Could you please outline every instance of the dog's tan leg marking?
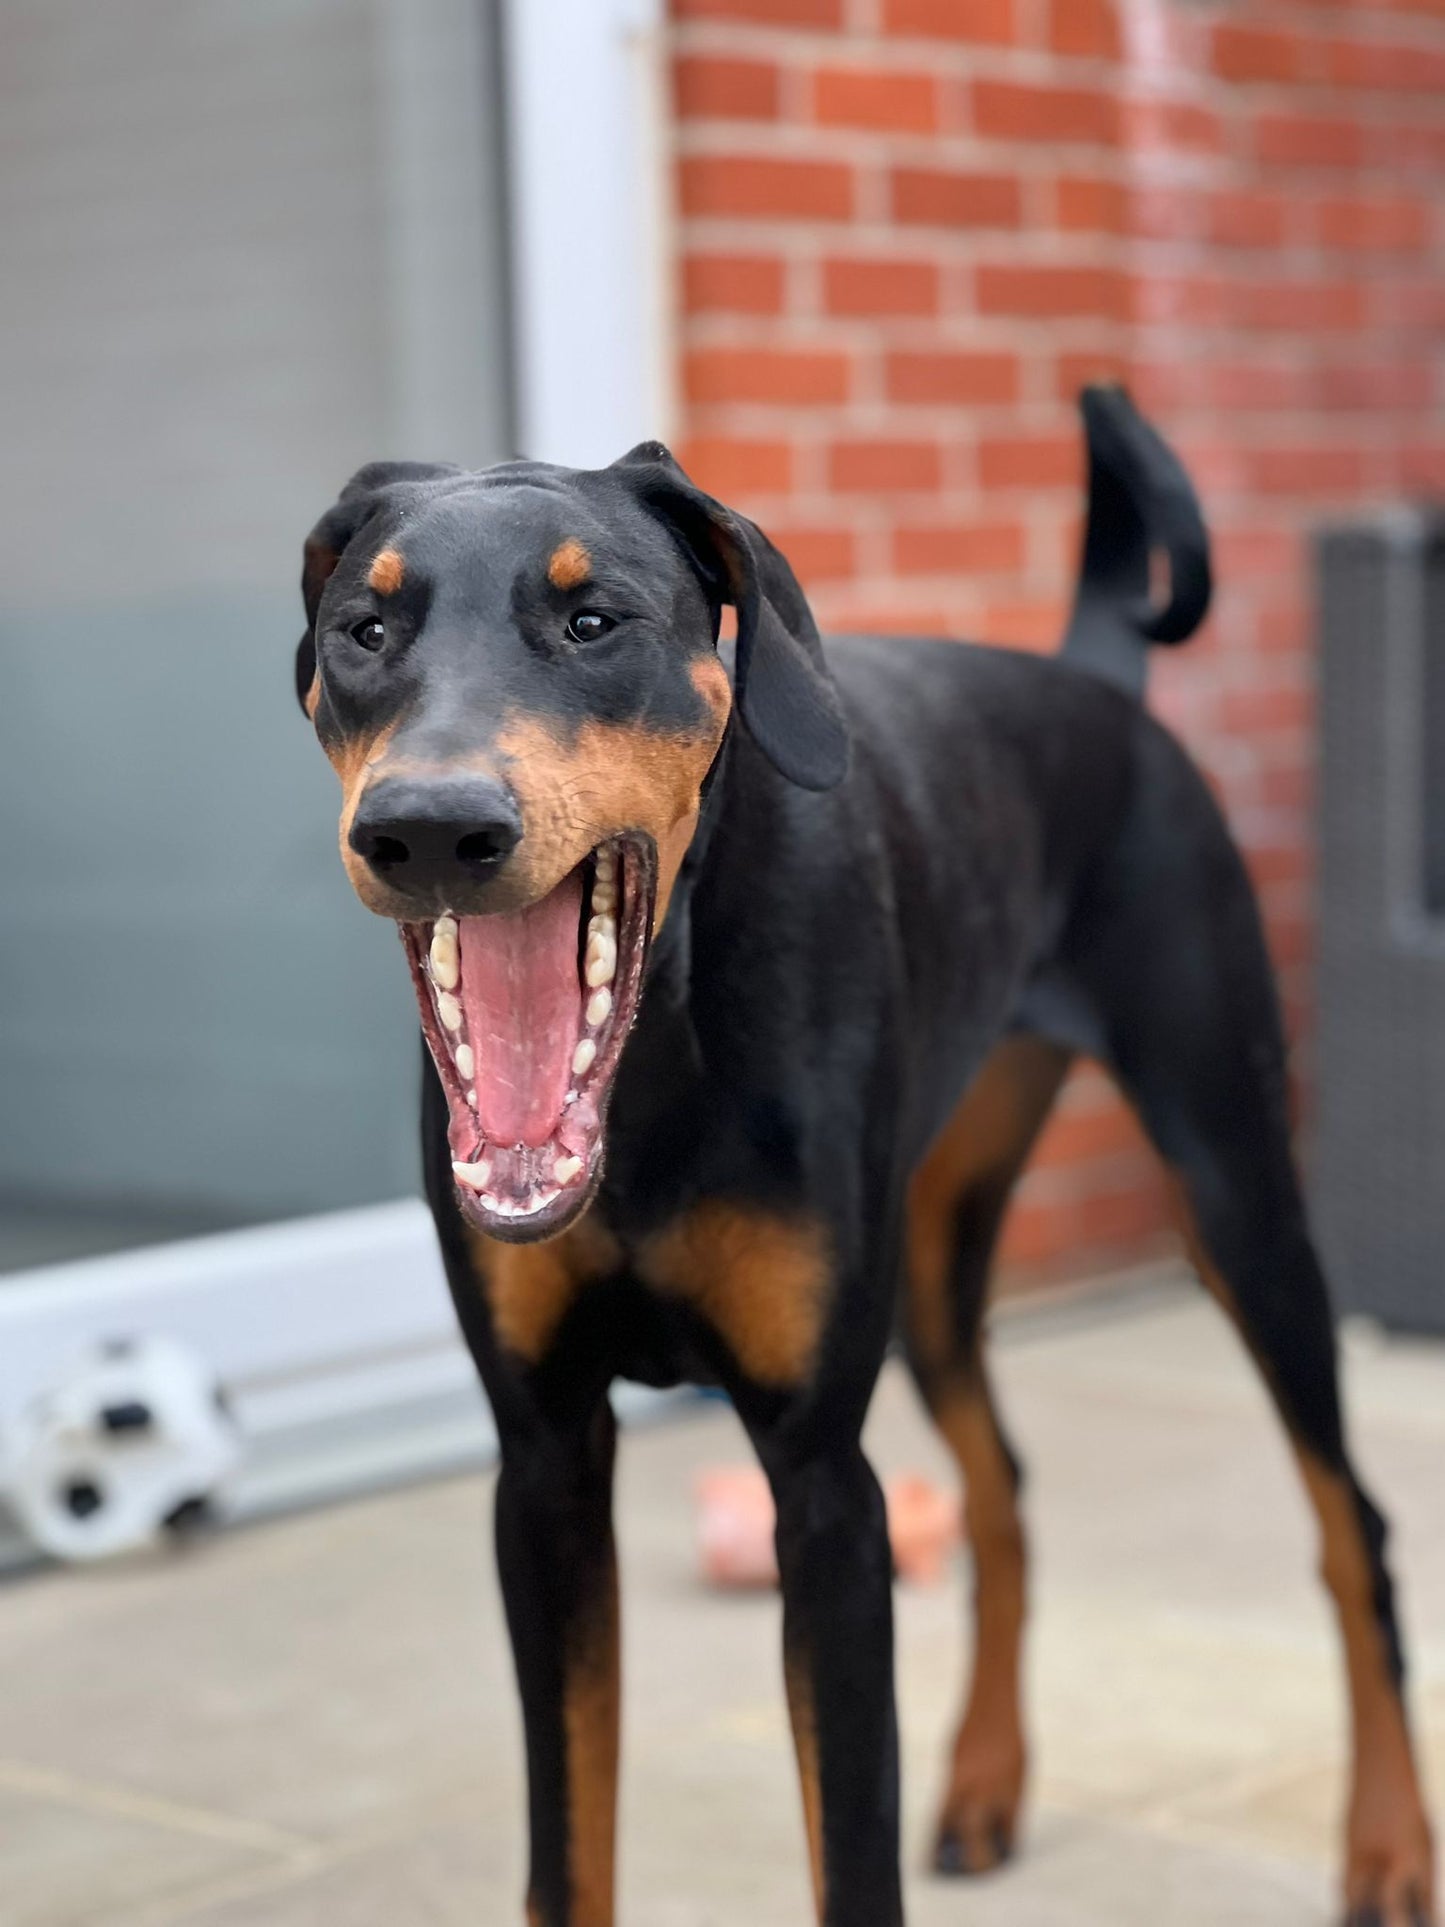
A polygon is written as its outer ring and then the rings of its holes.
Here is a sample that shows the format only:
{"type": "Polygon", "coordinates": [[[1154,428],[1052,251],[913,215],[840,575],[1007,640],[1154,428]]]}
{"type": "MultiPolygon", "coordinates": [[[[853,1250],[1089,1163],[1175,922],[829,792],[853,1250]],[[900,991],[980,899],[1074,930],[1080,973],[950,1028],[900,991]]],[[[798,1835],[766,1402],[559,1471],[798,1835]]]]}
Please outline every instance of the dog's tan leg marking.
{"type": "Polygon", "coordinates": [[[563,1710],[568,1784],[569,1846],[568,1867],[572,1906],[569,1927],[614,1927],[615,1849],[621,1699],[618,1579],[614,1549],[589,1608],[578,1616],[567,1655],[563,1710]]]}
{"type": "Polygon", "coordinates": [[[822,1799],[814,1692],[805,1653],[785,1653],[785,1682],[800,1783],[810,1861],[810,1871],[817,1915],[820,1922],[825,1918],[827,1893],[822,1821],[822,1799]]]}
{"type": "Polygon", "coordinates": [[[976,1872],[995,1865],[1013,1850],[1026,1772],[1026,1748],[1021,1706],[1021,1656],[1026,1603],[1026,1542],[1016,1494],[1016,1475],[997,1421],[982,1354],[981,1322],[989,1261],[1007,1196],[1052,1103],[1069,1063],[1068,1054],[1037,1039],[1017,1036],[996,1045],[910,1184],[907,1225],[908,1341],[929,1409],[963,1474],[968,1532],[974,1567],[974,1654],[970,1685],[954,1747],[950,1777],[939,1823],[938,1864],[950,1870],[976,1872]]]}
{"type": "MultiPolygon", "coordinates": [[[[1335,1607],[1345,1661],[1351,1732],[1350,1788],[1346,1807],[1344,1888],[1347,1913],[1376,1911],[1383,1927],[1434,1927],[1436,1879],[1433,1837],[1401,1696],[1394,1679],[1375,1602],[1372,1566],[1357,1506],[1346,1478],[1308,1449],[1287,1425],[1286,1430],[1319,1531],[1321,1576],[1335,1607]]],[[[1230,1288],[1207,1252],[1182,1181],[1176,1175],[1172,1188],[1185,1243],[1202,1282],[1234,1324],[1273,1393],[1270,1371],[1253,1347],[1230,1288]]]]}

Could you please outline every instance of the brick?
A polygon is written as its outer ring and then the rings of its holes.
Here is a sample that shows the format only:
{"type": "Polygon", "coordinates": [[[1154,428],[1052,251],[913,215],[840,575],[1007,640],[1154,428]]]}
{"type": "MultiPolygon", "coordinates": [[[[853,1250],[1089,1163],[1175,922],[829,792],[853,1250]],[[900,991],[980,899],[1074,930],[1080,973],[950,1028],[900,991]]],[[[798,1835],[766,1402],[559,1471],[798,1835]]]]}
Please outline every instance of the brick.
{"type": "Polygon", "coordinates": [[[1051,0],[1049,23],[1049,44],[1055,52],[1065,56],[1116,59],[1121,55],[1121,38],[1117,8],[1112,0],[1051,0]]]}
{"type": "Polygon", "coordinates": [[[1005,353],[973,351],[930,351],[890,353],[885,364],[888,399],[903,404],[931,404],[974,405],[990,403],[1010,403],[1019,399],[1020,367],[1018,356],[1005,353]]]}
{"type": "Polygon", "coordinates": [[[781,258],[755,255],[696,254],[686,257],[683,264],[683,300],[688,313],[727,312],[759,315],[780,313],[784,303],[785,269],[781,258]]]}
{"type": "Polygon", "coordinates": [[[1316,711],[1314,691],[1298,681],[1227,689],[1221,698],[1220,715],[1224,728],[1233,733],[1248,735],[1303,731],[1313,724],[1316,711]]]}
{"type": "Polygon", "coordinates": [[[844,23],[844,0],[672,0],[672,12],[680,19],[720,19],[750,21],[769,26],[838,29],[844,23]]]}
{"type": "Polygon", "coordinates": [[[977,303],[980,313],[1026,317],[1089,316],[1110,319],[1126,319],[1130,304],[1129,279],[1118,269],[1088,266],[1039,266],[981,265],[977,272],[977,303]]]}
{"type": "Polygon", "coordinates": [[[1106,1106],[1079,1108],[1058,1106],[1046,1125],[1030,1162],[1031,1170],[1058,1170],[1071,1165],[1116,1158],[1145,1150],[1148,1142],[1136,1117],[1125,1105],[1116,1101],[1106,1106]]]}
{"type": "Polygon", "coordinates": [[[1218,113],[1194,103],[1167,99],[1127,102],[1122,111],[1123,139],[1127,146],[1142,153],[1151,151],[1203,153],[1220,153],[1225,145],[1225,124],[1218,113]]]}
{"type": "Polygon", "coordinates": [[[982,227],[1017,228],[1022,220],[1022,197],[1020,181],[1014,176],[924,168],[897,168],[890,177],[893,219],[903,224],[968,228],[982,227]]]}
{"type": "Polygon", "coordinates": [[[1313,497],[1348,495],[1362,490],[1366,478],[1365,456],[1357,446],[1304,446],[1288,448],[1277,447],[1244,452],[1244,465],[1248,484],[1263,493],[1313,497]]]}
{"type": "Polygon", "coordinates": [[[972,89],[973,121],[978,133],[996,138],[1057,143],[1117,144],[1119,133],[1117,102],[1112,94],[1097,89],[1040,86],[1004,81],[978,81],[972,89]]]}
{"type": "Polygon", "coordinates": [[[1021,572],[1025,564],[1026,532],[1018,522],[988,522],[936,524],[898,528],[893,537],[893,567],[904,576],[1021,572]]]}
{"type": "Polygon", "coordinates": [[[817,74],[814,83],[814,107],[816,119],[824,125],[848,126],[873,131],[935,133],[939,122],[938,87],[932,76],[857,69],[827,69],[817,74]]]}
{"type": "Polygon", "coordinates": [[[687,472],[702,487],[725,498],[754,493],[787,493],[793,482],[792,448],[785,442],[773,440],[753,440],[716,436],[693,436],[678,450],[678,459],[687,472]]]}
{"type": "Polygon", "coordinates": [[[1208,198],[1206,228],[1209,240],[1220,246],[1276,248],[1284,243],[1289,224],[1289,204],[1283,196],[1250,190],[1219,191],[1208,198]]]}
{"type": "Polygon", "coordinates": [[[979,476],[983,487],[1077,487],[1082,480],[1084,461],[1081,438],[1073,434],[1054,436],[1018,436],[982,439],[978,451],[979,476]]]}
{"type": "Polygon", "coordinates": [[[1086,231],[1118,234],[1124,232],[1129,216],[1129,195],[1121,183],[1107,179],[1065,175],[1057,182],[1055,190],[1055,207],[1058,226],[1067,231],[1086,231]]]}
{"type": "Polygon", "coordinates": [[[685,156],[680,169],[680,195],[683,214],[699,216],[845,221],[852,217],[854,206],[854,179],[852,169],[842,163],[735,155],[685,156]]]}
{"type": "Polygon", "coordinates": [[[881,438],[867,438],[837,442],[829,452],[829,478],[833,489],[849,492],[935,491],[941,485],[941,460],[938,445],[932,442],[881,438]]]}
{"type": "Polygon", "coordinates": [[[1306,57],[1307,44],[1298,34],[1230,23],[1223,23],[1216,27],[1213,38],[1212,63],[1216,72],[1229,81],[1243,83],[1257,82],[1290,83],[1303,78],[1307,70],[1306,57]]]}
{"type": "Polygon", "coordinates": [[[1186,323],[1203,326],[1215,326],[1225,319],[1228,303],[1226,286],[1215,277],[1205,274],[1191,275],[1158,272],[1139,276],[1133,290],[1133,317],[1142,324],[1160,325],[1186,323]]]}
{"type": "Polygon", "coordinates": [[[1423,442],[1410,445],[1400,452],[1398,470],[1400,487],[1413,493],[1445,494],[1445,438],[1432,444],[1423,442]]]}
{"type": "Polygon", "coordinates": [[[786,406],[809,406],[840,403],[848,398],[851,376],[851,361],[845,353],[722,347],[693,350],[685,359],[684,386],[687,400],[698,403],[770,403],[786,406]]]}
{"type": "Polygon", "coordinates": [[[856,572],[856,543],[852,530],[834,527],[810,527],[779,525],[770,521],[767,532],[770,540],[779,548],[804,582],[850,578],[856,572]]]}
{"type": "Polygon", "coordinates": [[[1320,282],[1276,282],[1259,280],[1240,283],[1234,288],[1231,303],[1235,319],[1240,325],[1267,330],[1284,330],[1295,335],[1309,331],[1355,330],[1364,326],[1366,314],[1366,289],[1356,281],[1320,282]]]}
{"type": "Polygon", "coordinates": [[[939,270],[933,263],[901,261],[880,257],[826,260],[823,273],[825,307],[830,314],[841,316],[919,315],[936,313],[939,301],[939,270]]]}
{"type": "Polygon", "coordinates": [[[1363,164],[1366,146],[1364,125],[1360,121],[1339,116],[1275,114],[1261,116],[1256,127],[1256,152],[1265,165],[1356,168],[1363,164]]]}
{"type": "Polygon", "coordinates": [[[1058,360],[1055,377],[1056,393],[1061,400],[1073,403],[1084,386],[1097,382],[1127,383],[1130,373],[1130,365],[1126,357],[1114,350],[1102,349],[1073,351],[1061,355],[1058,360]]]}
{"type": "Polygon", "coordinates": [[[1326,46],[1325,55],[1329,81],[1343,89],[1381,90],[1425,93],[1438,97],[1445,92],[1445,51],[1416,44],[1334,40],[1326,46]]]}
{"type": "Polygon", "coordinates": [[[776,118],[779,107],[779,69],[771,62],[696,56],[686,56],[678,59],[674,71],[674,89],[677,112],[687,118],[766,120],[776,118]]]}
{"type": "Polygon", "coordinates": [[[1052,653],[1056,651],[1067,620],[1067,607],[1062,601],[1046,598],[1019,598],[989,604],[983,614],[983,637],[992,645],[1023,650],[1034,653],[1052,653]]]}
{"type": "Polygon", "coordinates": [[[1433,209],[1425,201],[1398,196],[1338,197],[1322,202],[1318,211],[1318,235],[1324,246],[1350,251],[1372,253],[1417,252],[1429,247],[1433,209]]]}
{"type": "Polygon", "coordinates": [[[1015,38],[1014,0],[885,0],[883,22],[885,33],[943,39],[976,44],[1009,45],[1015,38]]]}
{"type": "Polygon", "coordinates": [[[1384,413],[1402,409],[1418,412],[1431,407],[1435,393],[1435,369],[1427,361],[1389,360],[1382,362],[1330,362],[1311,373],[1310,396],[1315,409],[1344,410],[1358,409],[1384,413]]]}

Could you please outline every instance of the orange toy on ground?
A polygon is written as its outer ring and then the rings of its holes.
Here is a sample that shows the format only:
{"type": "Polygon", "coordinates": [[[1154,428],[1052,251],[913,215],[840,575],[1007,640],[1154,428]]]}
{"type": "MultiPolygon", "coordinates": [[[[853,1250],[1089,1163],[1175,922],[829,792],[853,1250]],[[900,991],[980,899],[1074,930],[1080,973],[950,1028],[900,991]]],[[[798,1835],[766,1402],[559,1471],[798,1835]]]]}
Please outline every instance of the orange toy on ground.
{"type": "MultiPolygon", "coordinates": [[[[739,1589],[773,1587],[779,1581],[773,1540],[775,1520],[773,1500],[764,1473],[754,1468],[713,1468],[700,1473],[696,1486],[699,1552],[704,1579],[715,1587],[739,1589]]],[[[908,1473],[884,1482],[894,1566],[901,1578],[923,1584],[937,1583],[962,1536],[958,1500],[920,1475],[908,1473]]]]}

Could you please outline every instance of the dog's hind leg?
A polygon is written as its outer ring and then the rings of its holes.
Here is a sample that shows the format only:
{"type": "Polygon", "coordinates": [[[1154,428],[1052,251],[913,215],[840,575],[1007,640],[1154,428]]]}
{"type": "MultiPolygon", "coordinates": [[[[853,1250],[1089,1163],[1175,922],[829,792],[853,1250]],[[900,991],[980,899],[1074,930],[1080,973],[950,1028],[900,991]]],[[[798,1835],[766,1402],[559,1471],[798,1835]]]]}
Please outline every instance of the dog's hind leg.
{"type": "Polygon", "coordinates": [[[1291,1152],[1283,1040],[1263,937],[1244,869],[1197,774],[1157,735],[1143,745],[1138,805],[1091,902],[1084,905],[1066,944],[1069,964],[1099,1015],[1112,1063],[1180,1186],[1205,1279],[1233,1316],[1254,1355],[1285,1423],[1319,1525],[1324,1579],[1335,1603],[1345,1655],[1352,1726],[1352,1769],[1346,1833],[1347,1919],[1359,1927],[1418,1927],[1435,1919],[1432,1845],[1401,1697],[1403,1662],[1381,1515],[1362,1488],[1349,1456],[1339,1394],[1334,1327],[1326,1284],[1311,1240],[1291,1152]]]}
{"type": "Polygon", "coordinates": [[[991,1259],[1010,1192],[1071,1061],[1069,1052],[1039,1038],[1015,1032],[997,1045],[912,1179],[908,1204],[905,1333],[909,1361],[928,1409],[959,1463],[964,1481],[968,1533],[974,1566],[974,1650],[970,1687],[956,1740],[936,1837],[935,1866],[944,1873],[980,1872],[1011,1856],[1015,1843],[1026,1765],[1020,1674],[1026,1583],[1026,1549],[1018,1502],[1019,1468],[999,1421],[983,1358],[982,1328],[991,1259]]]}

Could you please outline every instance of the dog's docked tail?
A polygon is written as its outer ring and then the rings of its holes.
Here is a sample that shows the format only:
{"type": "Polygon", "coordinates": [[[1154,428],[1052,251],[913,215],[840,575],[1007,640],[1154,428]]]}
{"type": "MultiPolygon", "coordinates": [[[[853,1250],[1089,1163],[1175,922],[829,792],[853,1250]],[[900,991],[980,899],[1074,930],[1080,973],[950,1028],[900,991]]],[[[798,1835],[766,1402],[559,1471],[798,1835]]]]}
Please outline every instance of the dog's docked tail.
{"type": "Polygon", "coordinates": [[[1119,386],[1096,385],[1084,388],[1080,400],[1089,456],[1088,518],[1081,574],[1074,609],[1061,652],[1067,660],[1139,697],[1144,692],[1149,644],[1179,644],[1191,636],[1207,612],[1211,591],[1209,541],[1197,496],[1183,464],[1119,386]],[[1151,598],[1151,556],[1158,551],[1168,564],[1168,599],[1158,606],[1151,598]]]}

